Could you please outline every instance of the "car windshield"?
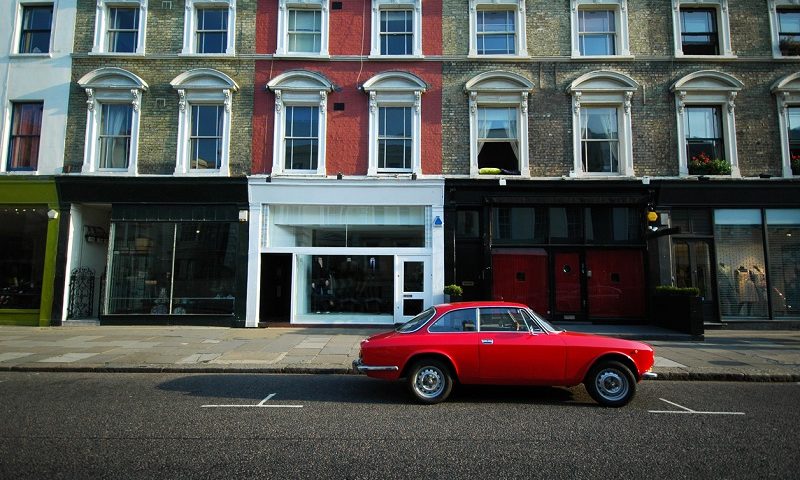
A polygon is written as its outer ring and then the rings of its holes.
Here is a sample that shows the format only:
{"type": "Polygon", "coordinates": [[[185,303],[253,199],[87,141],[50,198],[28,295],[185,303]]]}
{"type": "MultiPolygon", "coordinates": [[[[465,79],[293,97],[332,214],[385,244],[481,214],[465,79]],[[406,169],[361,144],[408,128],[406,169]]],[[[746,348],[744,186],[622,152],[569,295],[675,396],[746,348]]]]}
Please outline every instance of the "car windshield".
{"type": "Polygon", "coordinates": [[[559,329],[550,324],[550,323],[541,316],[531,310],[527,310],[528,313],[534,317],[536,321],[545,331],[553,333],[559,333],[564,331],[563,329],[559,329]]]}
{"type": "Polygon", "coordinates": [[[435,313],[435,309],[432,307],[426,310],[425,310],[407,322],[398,326],[396,329],[397,332],[404,333],[408,333],[413,332],[419,329],[433,317],[435,313]]]}

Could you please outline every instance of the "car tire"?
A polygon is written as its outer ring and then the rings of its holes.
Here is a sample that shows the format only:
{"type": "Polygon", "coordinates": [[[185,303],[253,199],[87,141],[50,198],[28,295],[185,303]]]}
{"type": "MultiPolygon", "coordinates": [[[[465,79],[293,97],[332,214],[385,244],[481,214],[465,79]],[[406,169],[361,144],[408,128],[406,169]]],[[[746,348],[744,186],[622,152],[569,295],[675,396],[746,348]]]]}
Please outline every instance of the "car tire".
{"type": "Polygon", "coordinates": [[[433,404],[443,402],[449,395],[453,386],[453,381],[451,372],[449,366],[444,362],[434,359],[427,359],[416,362],[410,370],[407,380],[408,386],[410,391],[418,401],[428,404],[433,404]]]}
{"type": "Polygon", "coordinates": [[[592,398],[601,405],[609,407],[621,407],[628,404],[636,394],[636,380],[630,369],[620,361],[600,361],[591,368],[584,382],[585,387],[592,398]]]}

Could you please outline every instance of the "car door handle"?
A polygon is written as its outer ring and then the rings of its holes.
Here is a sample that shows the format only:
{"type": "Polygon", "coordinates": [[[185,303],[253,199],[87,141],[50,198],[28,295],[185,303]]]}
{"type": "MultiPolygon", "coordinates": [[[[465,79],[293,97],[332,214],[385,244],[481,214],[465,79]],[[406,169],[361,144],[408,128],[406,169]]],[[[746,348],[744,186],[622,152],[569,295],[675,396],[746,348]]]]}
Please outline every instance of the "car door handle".
{"type": "Polygon", "coordinates": [[[493,340],[491,339],[483,339],[481,340],[482,344],[489,345],[493,344],[493,340]]]}

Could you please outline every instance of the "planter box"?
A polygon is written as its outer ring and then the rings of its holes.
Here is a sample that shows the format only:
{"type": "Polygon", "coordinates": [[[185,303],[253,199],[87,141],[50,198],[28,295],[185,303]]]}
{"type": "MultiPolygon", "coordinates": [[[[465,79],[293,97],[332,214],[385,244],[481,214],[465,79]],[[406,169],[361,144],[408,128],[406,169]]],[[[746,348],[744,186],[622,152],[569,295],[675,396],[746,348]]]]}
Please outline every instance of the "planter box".
{"type": "Polygon", "coordinates": [[[652,317],[654,325],[692,335],[704,335],[703,303],[701,297],[682,295],[660,294],[655,294],[652,298],[651,306],[652,310],[652,317]]]}

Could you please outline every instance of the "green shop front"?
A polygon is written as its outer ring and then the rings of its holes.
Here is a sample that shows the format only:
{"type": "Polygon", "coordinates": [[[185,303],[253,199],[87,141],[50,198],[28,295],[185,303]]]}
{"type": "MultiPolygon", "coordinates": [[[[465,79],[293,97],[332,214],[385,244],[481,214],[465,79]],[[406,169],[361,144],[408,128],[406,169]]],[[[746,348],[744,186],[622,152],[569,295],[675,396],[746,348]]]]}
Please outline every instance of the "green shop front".
{"type": "Polygon", "coordinates": [[[65,259],[62,317],[65,321],[99,320],[101,324],[154,324],[243,326],[245,317],[248,204],[245,178],[148,178],[66,177],[58,178],[61,199],[70,219],[64,254],[65,259]]]}
{"type": "Polygon", "coordinates": [[[50,326],[53,309],[53,291],[59,228],[58,200],[56,186],[52,177],[19,176],[0,177],[0,325],[50,326]]]}

